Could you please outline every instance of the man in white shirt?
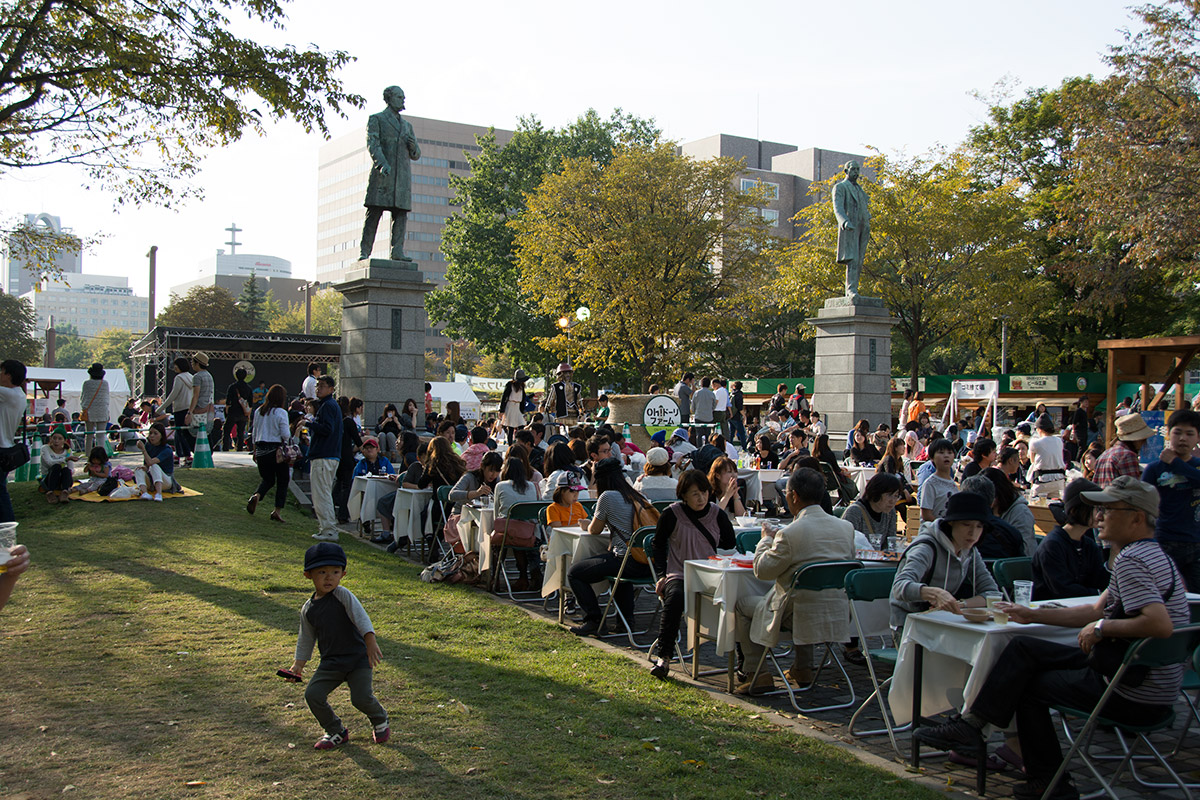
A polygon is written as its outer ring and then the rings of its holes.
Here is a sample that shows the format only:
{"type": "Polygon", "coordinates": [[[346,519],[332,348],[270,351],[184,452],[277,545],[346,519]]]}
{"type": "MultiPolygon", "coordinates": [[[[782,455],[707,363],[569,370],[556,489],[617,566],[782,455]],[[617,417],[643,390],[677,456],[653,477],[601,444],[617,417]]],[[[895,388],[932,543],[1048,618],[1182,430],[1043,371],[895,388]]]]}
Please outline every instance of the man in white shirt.
{"type": "MultiPolygon", "coordinates": [[[[26,367],[22,362],[13,359],[0,362],[0,447],[13,447],[28,403],[24,387],[26,378],[26,367]]],[[[7,487],[8,471],[0,471],[0,522],[15,522],[15,517],[7,487]]]]}
{"type": "Polygon", "coordinates": [[[315,362],[308,363],[308,376],[302,383],[301,393],[305,398],[312,399],[316,399],[316,395],[317,380],[322,373],[322,365],[315,362]]]}
{"type": "Polygon", "coordinates": [[[714,378],[712,382],[713,392],[715,397],[714,410],[714,422],[719,428],[721,434],[728,441],[730,437],[728,408],[730,396],[724,379],[714,378]]]}

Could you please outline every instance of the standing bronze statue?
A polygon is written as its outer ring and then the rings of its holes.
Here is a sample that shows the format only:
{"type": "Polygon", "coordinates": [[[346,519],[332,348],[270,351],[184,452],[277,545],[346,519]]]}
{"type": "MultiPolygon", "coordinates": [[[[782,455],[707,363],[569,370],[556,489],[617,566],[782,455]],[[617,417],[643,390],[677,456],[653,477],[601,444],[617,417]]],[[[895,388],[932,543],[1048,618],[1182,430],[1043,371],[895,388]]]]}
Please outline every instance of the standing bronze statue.
{"type": "Polygon", "coordinates": [[[407,222],[407,214],[411,209],[411,162],[420,158],[420,151],[411,124],[403,119],[399,113],[405,108],[405,94],[399,86],[391,86],[384,90],[383,97],[389,108],[369,117],[367,129],[367,148],[373,162],[364,203],[367,208],[360,250],[360,259],[370,259],[379,221],[385,211],[391,211],[391,230],[390,259],[407,260],[403,251],[407,222]]]}
{"type": "Polygon", "coordinates": [[[861,168],[858,162],[851,160],[844,166],[846,178],[836,184],[833,190],[833,205],[838,224],[837,263],[846,265],[845,293],[852,301],[858,297],[858,291],[865,251],[870,239],[870,214],[867,193],[858,184],[861,168]]]}

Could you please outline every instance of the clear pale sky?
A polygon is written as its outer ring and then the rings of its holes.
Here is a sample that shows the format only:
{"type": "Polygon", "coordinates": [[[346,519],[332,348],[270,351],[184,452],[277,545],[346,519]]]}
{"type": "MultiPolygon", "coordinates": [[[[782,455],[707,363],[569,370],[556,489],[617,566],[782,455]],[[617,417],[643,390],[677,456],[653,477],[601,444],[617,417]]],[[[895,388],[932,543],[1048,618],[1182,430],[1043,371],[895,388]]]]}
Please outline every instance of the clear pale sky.
{"type": "MultiPolygon", "coordinates": [[[[709,0],[685,4],[614,1],[604,5],[533,2],[386,3],[375,0],[302,0],[292,3],[286,32],[260,31],[239,20],[234,27],[265,40],[346,50],[358,59],[340,75],[348,89],[368,98],[368,106],[330,124],[333,135],[364,130],[366,115],[382,108],[381,89],[396,82],[407,91],[408,114],[512,129],[520,116],[535,115],[551,126],[564,125],[592,106],[605,116],[615,107],[656,120],[668,138],[686,141],[723,133],[852,152],[871,145],[887,153],[921,154],[938,145],[953,146],[985,118],[986,106],[972,94],[990,95],[1001,80],[1023,89],[1056,85],[1067,76],[1105,73],[1104,53],[1131,24],[1127,3],[1108,0],[1011,0],[1007,3],[917,2],[763,2],[746,6],[709,0]]],[[[206,195],[177,212],[150,207],[116,209],[110,196],[88,189],[86,175],[69,168],[47,168],[0,174],[0,216],[9,222],[27,213],[50,212],[78,233],[107,237],[84,257],[84,272],[128,275],[137,294],[147,293],[146,253],[152,243],[159,246],[158,301],[161,309],[170,286],[198,275],[197,264],[225,245],[232,220],[241,228],[239,252],[272,254],[291,260],[295,277],[312,277],[315,264],[317,151],[323,140],[283,123],[209,155],[197,181],[206,195]]]]}

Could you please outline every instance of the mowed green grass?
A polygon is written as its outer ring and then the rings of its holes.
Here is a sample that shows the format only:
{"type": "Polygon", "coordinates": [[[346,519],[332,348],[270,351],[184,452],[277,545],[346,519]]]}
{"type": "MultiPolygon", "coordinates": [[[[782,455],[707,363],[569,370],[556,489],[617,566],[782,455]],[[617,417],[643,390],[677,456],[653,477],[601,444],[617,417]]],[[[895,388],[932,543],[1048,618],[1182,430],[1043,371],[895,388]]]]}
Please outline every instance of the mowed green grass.
{"type": "Polygon", "coordinates": [[[29,546],[35,563],[0,616],[0,704],[4,717],[0,797],[201,798],[555,798],[930,797],[936,793],[864,765],[835,747],[788,733],[688,686],[654,680],[642,665],[586,645],[565,631],[469,588],[422,584],[418,567],[343,536],[350,563],[344,585],[360,598],[374,622],[385,660],[375,672],[375,692],[391,715],[392,740],[383,746],[370,743],[369,724],[341,688],[330,698],[353,734],[350,744],[332,753],[312,750],[320,731],[303,702],[303,686],[286,683],[273,673],[292,661],[300,607],[313,589],[301,573],[314,524],[289,505],[286,526],[246,514],[243,503],[257,480],[252,468],[181,472],[182,482],[205,496],[165,501],[48,506],[29,484],[12,485],[21,541],[29,546]]]}

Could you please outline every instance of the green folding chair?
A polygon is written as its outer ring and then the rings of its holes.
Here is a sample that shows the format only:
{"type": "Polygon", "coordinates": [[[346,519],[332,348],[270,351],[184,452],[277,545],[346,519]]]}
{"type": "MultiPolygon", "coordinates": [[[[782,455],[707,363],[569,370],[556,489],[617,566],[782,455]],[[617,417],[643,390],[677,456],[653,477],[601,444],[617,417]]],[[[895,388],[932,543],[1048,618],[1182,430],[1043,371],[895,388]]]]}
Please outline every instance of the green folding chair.
{"type": "Polygon", "coordinates": [[[996,582],[1009,598],[1013,599],[1013,583],[1017,580],[1033,580],[1032,559],[1027,557],[1018,558],[998,559],[992,565],[992,572],[996,582]]]}
{"type": "Polygon", "coordinates": [[[505,566],[506,553],[524,552],[536,562],[540,557],[540,545],[536,540],[533,546],[518,546],[508,542],[509,525],[514,521],[538,522],[543,509],[547,508],[551,503],[544,501],[517,503],[511,507],[506,519],[501,543],[492,566],[491,591],[506,595],[515,602],[536,602],[541,600],[541,586],[518,593],[523,595],[532,593],[534,597],[518,598],[512,588],[511,580],[505,566]],[[505,585],[505,592],[497,592],[497,586],[502,577],[505,585]]]}
{"type": "MultiPolygon", "coordinates": [[[[632,552],[634,548],[643,548],[652,562],[652,553],[650,546],[656,527],[646,526],[635,531],[631,538],[616,575],[605,578],[610,584],[609,596],[601,616],[602,628],[607,621],[610,608],[615,609],[617,617],[625,628],[625,633],[632,647],[648,650],[651,644],[643,645],[637,643],[635,636],[645,634],[647,630],[633,631],[634,619],[626,620],[620,609],[615,603],[615,593],[620,583],[624,583],[637,587],[654,589],[656,578],[632,578],[625,575],[628,565],[633,561],[632,552]]],[[[601,639],[622,635],[621,633],[601,635],[601,639]]],[[[652,577],[655,569],[651,563],[650,568],[652,577]]]]}
{"type": "Polygon", "coordinates": [[[657,501],[653,501],[652,506],[661,513],[677,501],[675,500],[661,500],[657,501]]]}
{"type": "Polygon", "coordinates": [[[829,463],[821,461],[821,469],[826,481],[826,489],[831,493],[836,493],[840,499],[838,504],[847,506],[855,500],[859,492],[855,484],[845,482],[829,463]]]}
{"type": "MultiPolygon", "coordinates": [[[[780,694],[786,691],[792,706],[799,713],[809,713],[852,707],[857,699],[854,687],[837,653],[833,643],[824,642],[825,656],[817,668],[809,685],[794,690],[772,648],[765,647],[750,681],[752,685],[756,682],[766,657],[770,657],[773,667],[786,689],[768,694],[780,694]],[[798,704],[796,695],[810,690],[817,685],[823,670],[831,662],[835,664],[849,690],[849,699],[845,702],[816,707],[802,707],[798,704]]],[[[807,564],[798,569],[791,582],[791,591],[805,590],[816,591],[835,589],[844,591],[847,573],[863,567],[860,561],[824,561],[807,564]]]]}
{"type": "Polygon", "coordinates": [[[891,682],[891,676],[880,683],[875,668],[875,661],[890,665],[893,669],[898,659],[898,649],[891,646],[876,648],[867,648],[867,641],[855,603],[860,602],[871,602],[889,598],[897,569],[893,568],[863,568],[846,573],[845,588],[850,601],[851,617],[860,644],[867,657],[867,666],[873,689],[871,695],[856,709],[849,722],[849,731],[853,737],[866,737],[886,733],[897,755],[903,756],[895,739],[894,731],[907,729],[910,725],[894,728],[883,695],[883,688],[891,682]],[[881,729],[862,731],[856,731],[855,726],[858,719],[873,700],[877,702],[885,727],[881,729]]]}
{"type": "Polygon", "coordinates": [[[1136,750],[1139,744],[1145,745],[1151,757],[1171,777],[1172,783],[1140,783],[1157,788],[1179,788],[1187,799],[1192,797],[1189,787],[1149,739],[1152,733],[1171,730],[1175,720],[1175,711],[1171,710],[1157,723],[1132,725],[1105,717],[1102,712],[1103,707],[1130,667],[1136,666],[1157,667],[1179,664],[1193,658],[1200,630],[1200,624],[1189,624],[1175,629],[1170,637],[1161,639],[1149,638],[1130,640],[1124,659],[1101,697],[1092,709],[1086,710],[1063,705],[1052,706],[1059,714],[1069,735],[1069,719],[1085,719],[1083,727],[1072,739],[1071,746],[1043,794],[1042,800],[1048,800],[1077,754],[1102,787],[1104,793],[1117,800],[1118,796],[1112,786],[1127,768],[1133,773],[1136,750]],[[1097,766],[1097,760],[1087,751],[1095,733],[1099,727],[1111,728],[1116,734],[1122,749],[1122,757],[1115,771],[1106,779],[1097,766]],[[1135,737],[1132,744],[1127,743],[1126,736],[1135,737]]]}
{"type": "Polygon", "coordinates": [[[587,514],[589,519],[594,516],[595,508],[598,500],[594,499],[585,499],[579,501],[584,508],[587,514]]]}
{"type": "Polygon", "coordinates": [[[748,530],[750,531],[741,531],[736,534],[736,542],[735,547],[738,552],[744,554],[753,553],[756,549],[757,545],[762,536],[761,531],[748,530]]]}

